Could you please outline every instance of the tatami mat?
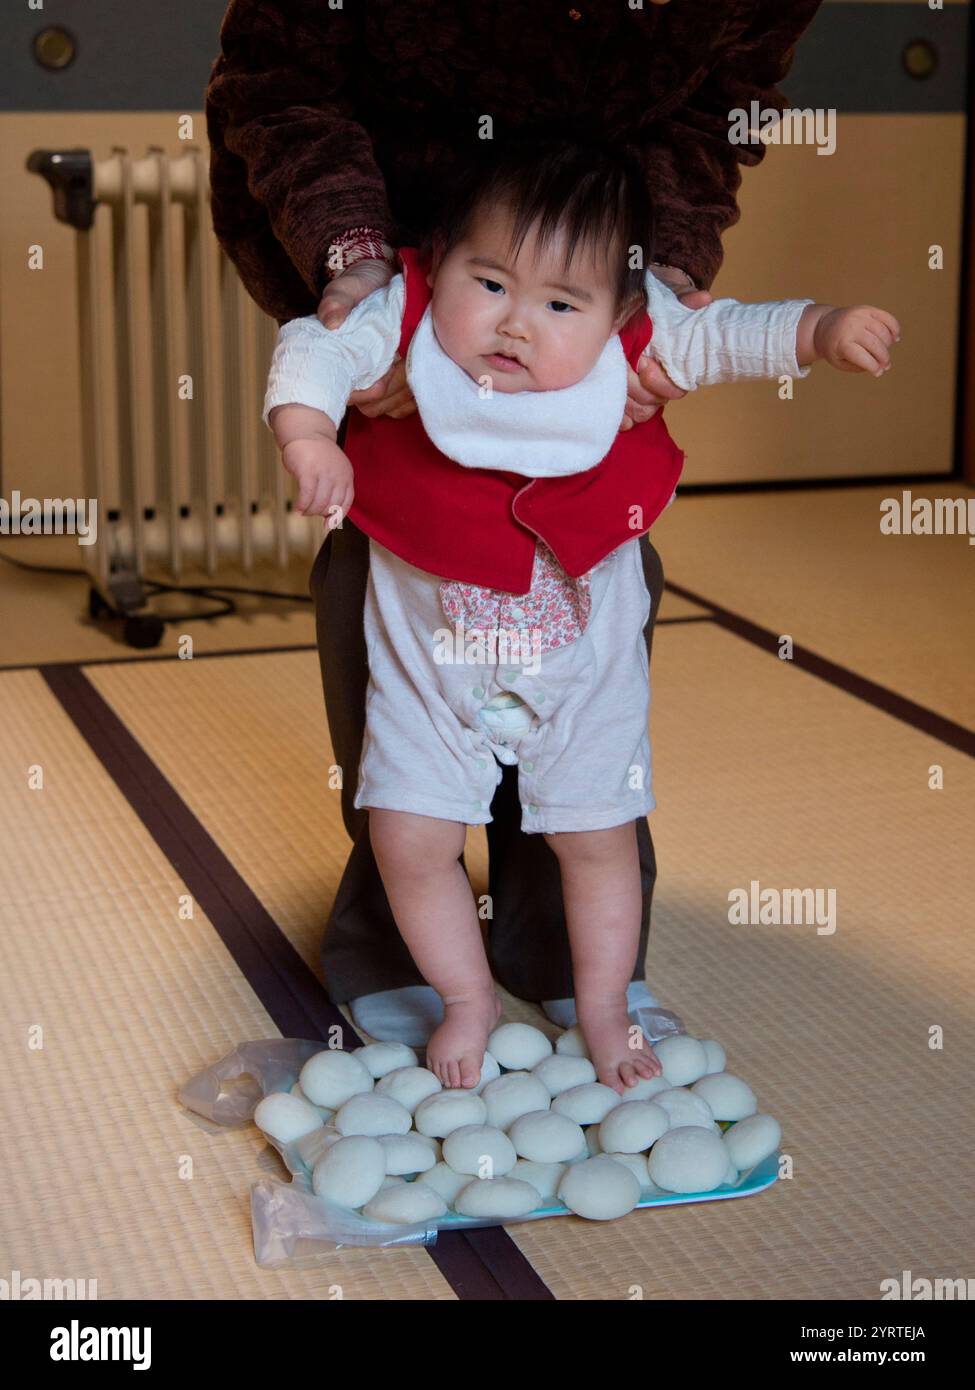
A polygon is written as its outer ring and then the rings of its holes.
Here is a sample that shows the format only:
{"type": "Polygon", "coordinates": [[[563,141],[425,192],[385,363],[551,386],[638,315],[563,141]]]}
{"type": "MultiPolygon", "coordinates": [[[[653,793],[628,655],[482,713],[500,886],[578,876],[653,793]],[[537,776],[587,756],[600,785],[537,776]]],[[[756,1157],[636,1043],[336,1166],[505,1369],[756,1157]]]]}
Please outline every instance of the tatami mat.
{"type": "MultiPolygon", "coordinates": [[[[89,580],[81,575],[36,573],[0,561],[0,668],[57,661],[91,661],[122,658],[139,659],[176,655],[181,634],[191,634],[196,653],[268,647],[309,646],[316,641],[311,604],[233,594],[239,613],[216,619],[202,619],[166,627],[160,646],[150,651],[133,649],[124,642],[120,621],[90,618],[88,607],[89,580]]],[[[296,595],[307,595],[310,563],[294,560],[286,572],[260,565],[250,576],[224,567],[212,582],[201,572],[187,573],[180,582],[199,585],[215,582],[296,595]]],[[[74,569],[82,564],[77,543],[72,537],[5,537],[0,537],[0,552],[25,564],[74,569]]],[[[186,595],[159,595],[151,600],[152,609],[161,614],[213,611],[220,604],[186,595]]]]}
{"type": "Polygon", "coordinates": [[[638,1213],[611,1226],[552,1221],[509,1230],[559,1297],[624,1297],[633,1283],[654,1298],[879,1298],[881,1280],[903,1271],[962,1275],[969,1267],[975,1214],[969,1074],[975,1047],[971,1002],[975,981],[970,906],[975,890],[970,848],[975,769],[970,760],[721,631],[695,625],[670,629],[655,651],[654,743],[658,810],[650,817],[659,869],[647,969],[650,985],[692,1033],[723,1041],[730,1069],[751,1082],[762,1109],[778,1117],[795,1176],[750,1199],[638,1213]],[[756,879],[764,887],[836,888],[838,925],[834,935],[818,935],[814,926],[729,926],[727,893],[756,879]],[[944,764],[946,792],[927,791],[928,766],[944,764]],[[929,1047],[930,1030],[943,1029],[943,1049],[929,1047]]]}
{"type": "MultiPolygon", "coordinates": [[[[794,1175],[752,1198],[639,1212],[605,1226],[568,1217],[508,1227],[508,1234],[557,1299],[675,1299],[878,1298],[882,1278],[964,1276],[972,1247],[974,1123],[965,1097],[973,1052],[970,839],[975,767],[962,753],[707,621],[661,625],[654,639],[652,727],[657,807],[650,820],[659,864],[647,973],[651,986],[696,1035],[718,1037],[766,1110],[779,1118],[794,1175]],[[763,887],[836,890],[837,928],[729,925],[728,893],[756,881],[763,887]],[[944,791],[928,790],[932,765],[944,768],[944,791]]],[[[176,914],[183,883],[36,672],[0,672],[0,714],[16,755],[0,779],[0,826],[7,858],[0,1007],[6,1021],[0,1117],[18,1160],[0,1200],[0,1262],[28,1277],[97,1277],[100,1298],[324,1298],[337,1282],[347,1297],[386,1300],[456,1297],[427,1252],[340,1251],[317,1272],[263,1272],[253,1264],[247,1198],[253,1180],[283,1170],[253,1131],[209,1134],[181,1112],[174,1094],[189,1075],[245,1038],[276,1035],[275,1025],[202,912],[185,922],[176,914]],[[28,791],[28,769],[43,768],[44,790],[28,791]],[[44,1049],[31,1051],[29,1029],[43,1027],[44,1049]],[[194,1177],[179,1177],[188,1154],[194,1177]]],[[[141,661],[87,667],[87,677],[165,775],[316,975],[321,932],[346,854],[314,649],[183,662],[141,661]]],[[[788,496],[687,499],[702,526],[655,537],[670,579],[958,720],[964,720],[972,658],[942,632],[965,623],[956,570],[944,537],[924,603],[912,558],[873,595],[874,553],[859,546],[857,489],[833,496],[835,544],[815,543],[834,585],[856,572],[844,602],[822,603],[791,573],[779,525],[788,496]],[[720,512],[739,549],[715,535],[720,512]],[[929,634],[927,609],[943,624],[929,634]]],[[[484,834],[469,836],[471,876],[484,882],[484,834]]],[[[535,1006],[506,998],[507,1016],[543,1021],[535,1006]]],[[[692,602],[666,616],[701,616],[692,602]]]]}
{"type": "MultiPolygon", "coordinates": [[[[658,810],[652,818],[660,868],[648,969],[651,985],[693,1032],[724,1041],[733,1068],[753,1083],[763,1107],[780,1118],[796,1176],[768,1193],[736,1203],[642,1213],[605,1228],[567,1219],[509,1228],[511,1235],[557,1297],[621,1297],[634,1282],[656,1297],[794,1296],[876,1298],[880,1279],[905,1267],[953,1265],[968,1249],[973,1200],[963,1174],[973,1135],[970,1117],[952,1131],[972,1052],[972,955],[964,908],[975,886],[967,858],[966,810],[975,791],[972,761],[707,623],[662,628],[655,654],[654,725],[658,810]],[[727,893],[754,880],[763,886],[836,889],[838,925],[834,935],[818,935],[814,926],[732,927],[727,922],[727,893]],[[946,791],[927,790],[928,767],[944,765],[946,791]],[[945,1050],[929,1050],[928,1029],[944,1028],[945,1050]]],[[[91,678],[216,839],[314,969],[326,903],[346,853],[334,792],[327,790],[315,655],[291,653],[157,667],[115,666],[92,669],[91,678]]],[[[521,1001],[507,1016],[541,1021],[535,1008],[521,1001]]]]}
{"type": "Polygon", "coordinates": [[[199,908],[191,922],[179,919],[178,902],[184,886],[36,673],[16,672],[0,677],[0,719],[16,758],[8,761],[0,787],[0,838],[4,846],[2,1016],[4,1021],[0,1113],[7,1159],[0,1201],[0,1268],[34,1278],[96,1280],[99,1299],[327,1298],[338,1283],[348,1299],[453,1299],[454,1294],[425,1251],[342,1251],[316,1272],[264,1271],[253,1262],[248,1194],[256,1178],[281,1173],[280,1162],[252,1129],[208,1134],[176,1102],[176,1092],[192,1073],[245,1039],[276,1035],[274,1025],[199,908]],[[28,768],[43,770],[44,790],[27,790],[28,768]]]}
{"type": "Polygon", "coordinates": [[[964,535],[882,535],[880,501],[908,490],[914,498],[972,499],[975,494],[958,479],[939,482],[747,494],[681,495],[657,522],[651,535],[663,559],[667,579],[774,632],[791,635],[796,642],[968,728],[975,724],[975,686],[971,657],[975,644],[975,549],[964,535]]]}

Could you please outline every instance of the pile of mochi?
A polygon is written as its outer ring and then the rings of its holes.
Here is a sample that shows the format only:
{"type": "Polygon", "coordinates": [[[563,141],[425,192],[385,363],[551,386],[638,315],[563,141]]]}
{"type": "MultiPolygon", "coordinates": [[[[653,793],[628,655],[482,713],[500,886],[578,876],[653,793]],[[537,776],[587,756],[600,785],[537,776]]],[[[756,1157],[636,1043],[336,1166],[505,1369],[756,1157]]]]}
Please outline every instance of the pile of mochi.
{"type": "Polygon", "coordinates": [[[628,1088],[623,1096],[598,1081],[580,1030],[573,1026],[553,1043],[539,1030],[523,1023],[505,1023],[491,1034],[477,1086],[447,1090],[404,1044],[377,1042],[349,1051],[323,1050],[308,1059],[291,1091],[268,1094],[255,1108],[255,1124],[280,1145],[291,1145],[310,1172],[315,1194],[374,1221],[400,1225],[436,1221],[452,1212],[470,1218],[516,1219],[557,1202],[581,1217],[603,1221],[623,1216],[647,1196],[707,1192],[730,1183],[777,1150],[782,1131],[773,1117],[757,1113],[756,1096],[743,1080],[726,1072],[722,1045],[677,1033],[652,1045],[663,1072],[628,1088]]]}

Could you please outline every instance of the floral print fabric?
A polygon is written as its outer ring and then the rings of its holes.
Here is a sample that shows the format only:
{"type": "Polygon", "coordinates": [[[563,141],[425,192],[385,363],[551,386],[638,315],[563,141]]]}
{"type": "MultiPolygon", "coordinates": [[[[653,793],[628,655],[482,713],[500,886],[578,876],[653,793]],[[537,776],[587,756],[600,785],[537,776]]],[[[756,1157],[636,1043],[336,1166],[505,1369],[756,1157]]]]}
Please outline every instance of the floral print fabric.
{"type": "Polygon", "coordinates": [[[462,625],[466,638],[472,632],[487,634],[494,632],[507,633],[511,660],[517,660],[520,652],[526,660],[531,653],[544,654],[576,641],[586,629],[591,611],[590,572],[574,579],[567,575],[548,546],[539,540],[536,545],[531,585],[527,594],[518,595],[469,583],[446,580],[439,585],[444,612],[453,623],[462,625]]]}

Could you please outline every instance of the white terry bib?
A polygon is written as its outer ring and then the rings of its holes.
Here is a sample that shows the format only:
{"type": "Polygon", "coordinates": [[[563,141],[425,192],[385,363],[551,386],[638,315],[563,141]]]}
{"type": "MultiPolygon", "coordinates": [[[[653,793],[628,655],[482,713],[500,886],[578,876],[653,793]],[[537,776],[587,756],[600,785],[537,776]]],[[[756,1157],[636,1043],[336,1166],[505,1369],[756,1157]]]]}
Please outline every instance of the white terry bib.
{"type": "Polygon", "coordinates": [[[622,418],[627,392],[627,365],[620,338],[612,335],[589,374],[581,382],[561,390],[482,394],[477,382],[446,354],[435,335],[429,303],[410,342],[405,369],[423,424],[431,440],[443,454],[466,467],[506,470],[532,477],[556,477],[583,472],[599,463],[611,449],[622,418]]]}

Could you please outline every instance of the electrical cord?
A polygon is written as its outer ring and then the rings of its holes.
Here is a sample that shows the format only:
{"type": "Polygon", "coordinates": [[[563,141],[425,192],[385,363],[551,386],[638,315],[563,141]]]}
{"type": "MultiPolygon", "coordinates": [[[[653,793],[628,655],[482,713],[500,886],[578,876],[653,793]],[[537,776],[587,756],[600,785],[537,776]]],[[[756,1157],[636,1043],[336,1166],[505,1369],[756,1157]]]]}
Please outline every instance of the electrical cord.
{"type": "MultiPolygon", "coordinates": [[[[304,603],[312,603],[310,595],[299,595],[233,585],[210,584],[200,585],[175,585],[153,580],[143,580],[147,597],[154,597],[161,593],[180,593],[209,600],[222,606],[210,611],[155,615],[165,623],[187,622],[235,614],[239,611],[235,601],[223,594],[234,594],[304,603]]],[[[15,559],[0,552],[0,559],[20,569],[42,573],[76,576],[90,580],[89,572],[82,568],[43,566],[15,559]]]]}

